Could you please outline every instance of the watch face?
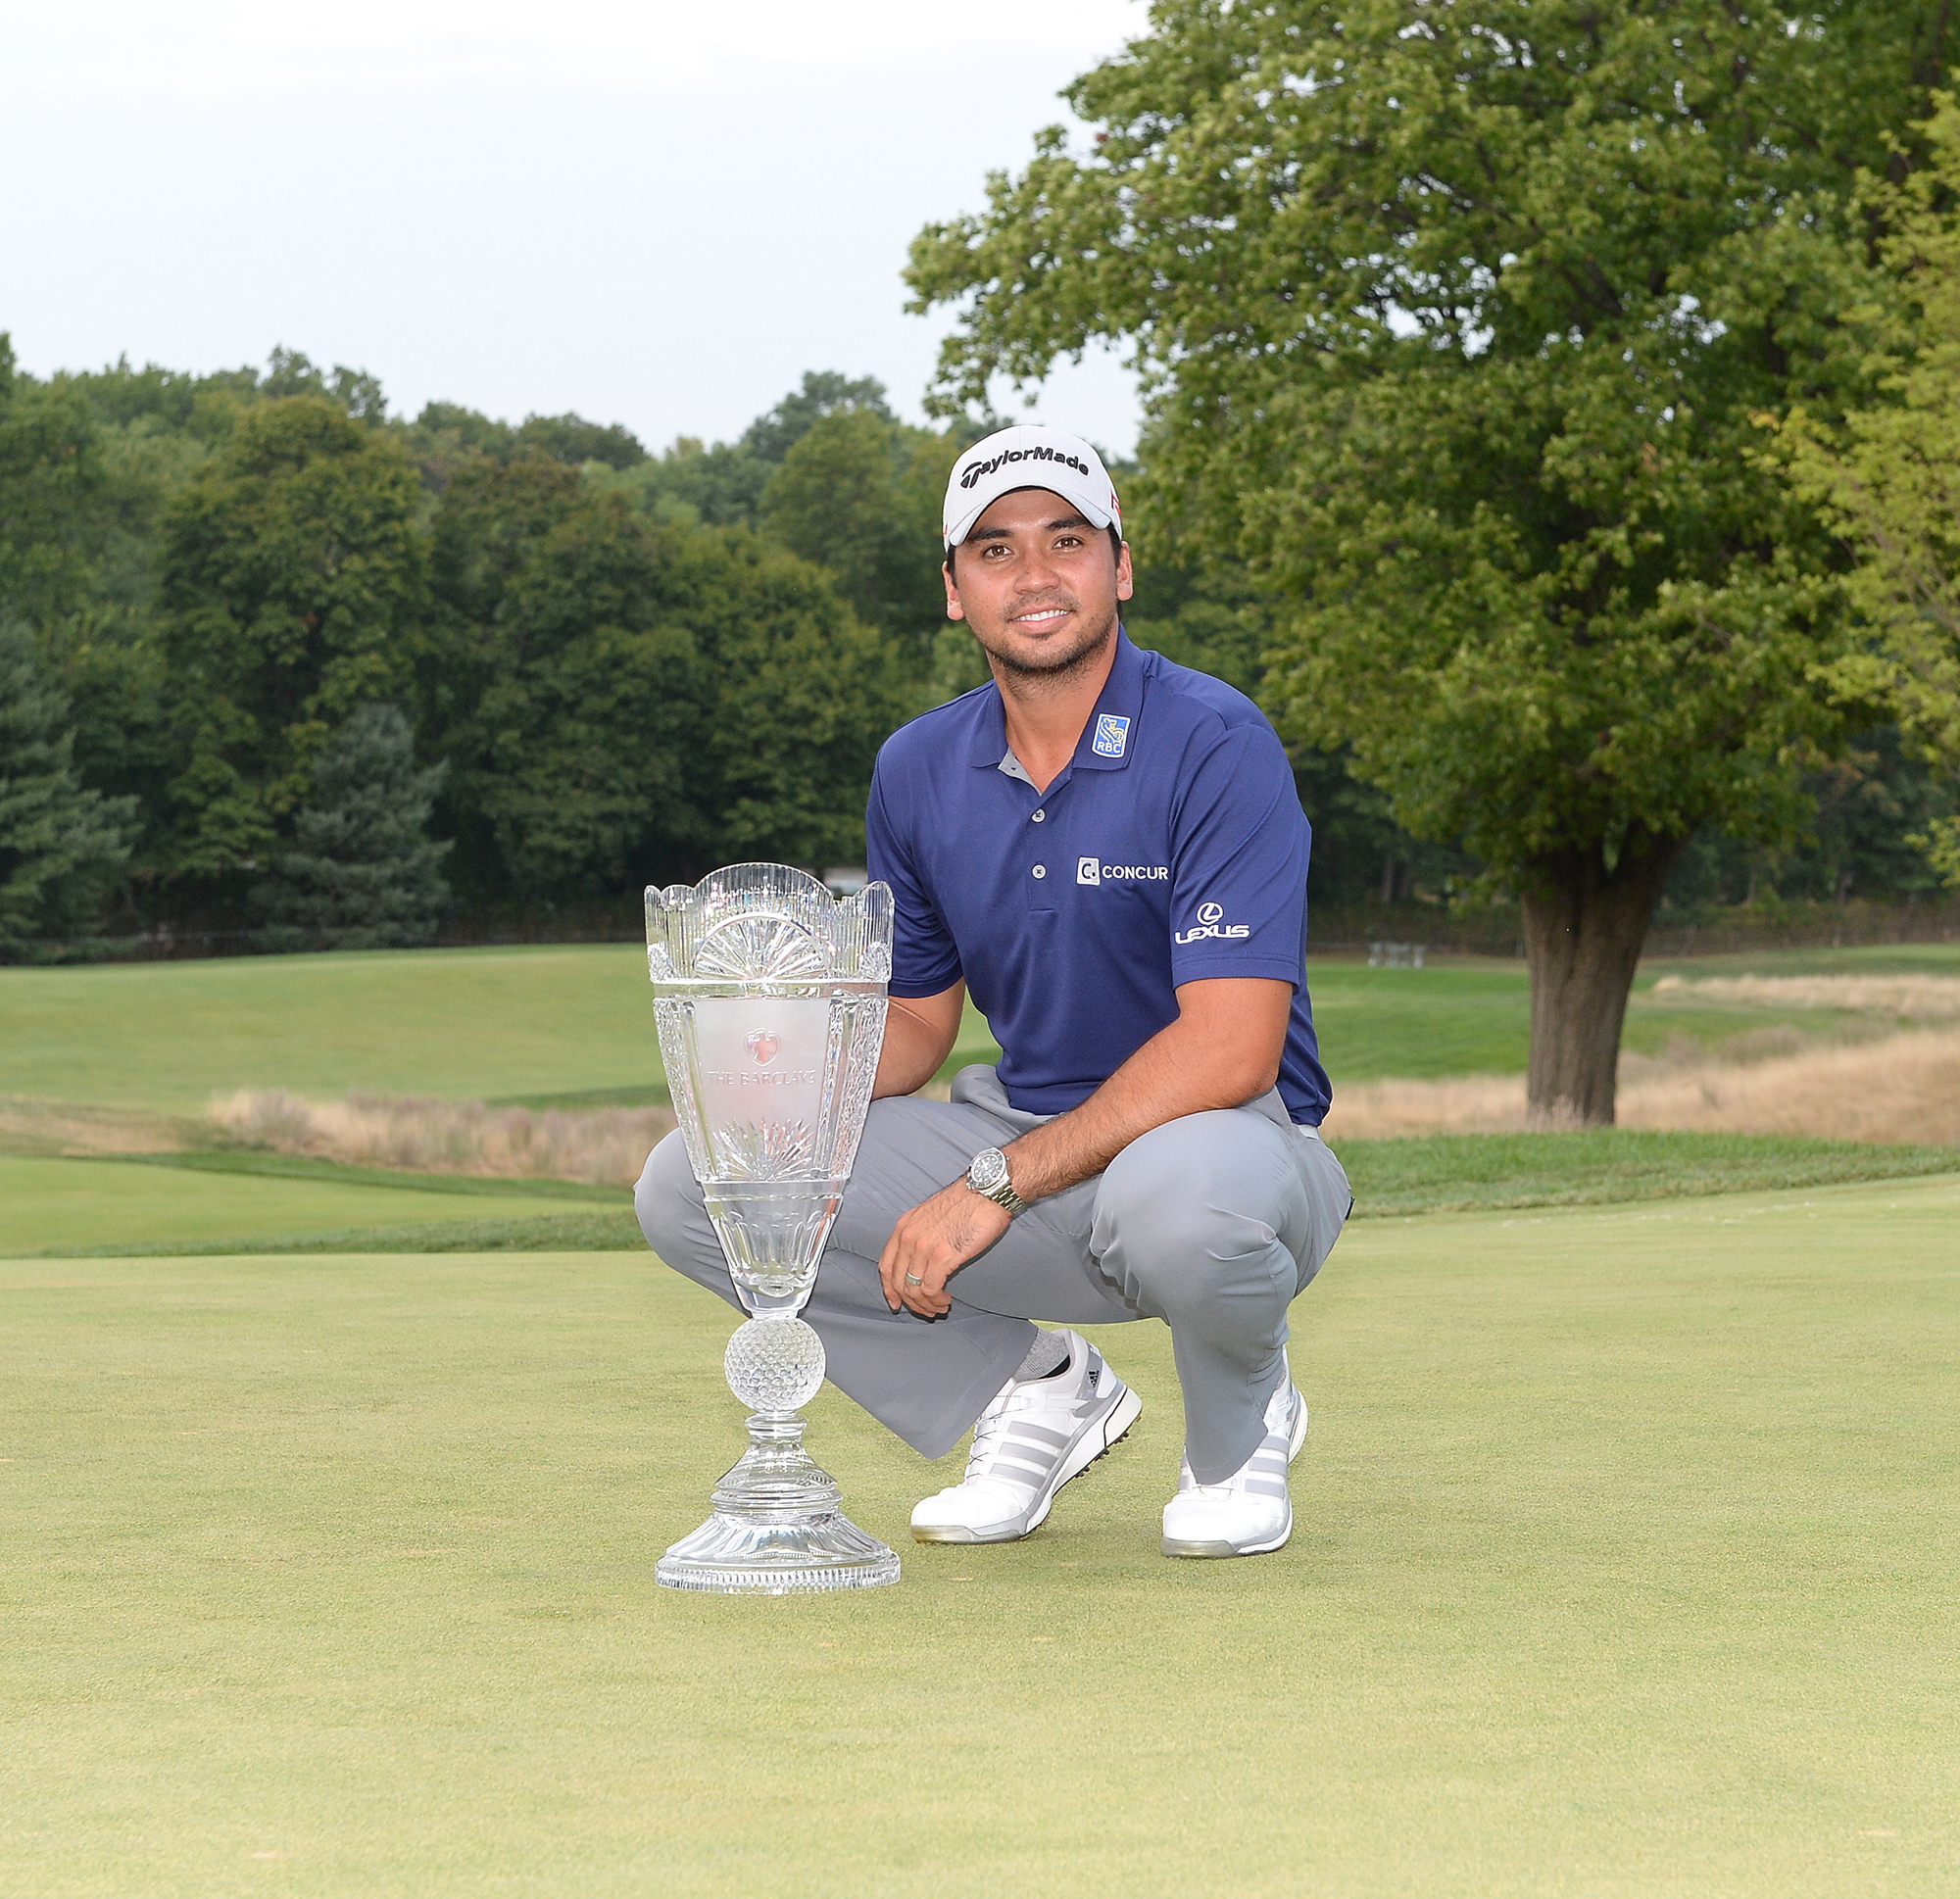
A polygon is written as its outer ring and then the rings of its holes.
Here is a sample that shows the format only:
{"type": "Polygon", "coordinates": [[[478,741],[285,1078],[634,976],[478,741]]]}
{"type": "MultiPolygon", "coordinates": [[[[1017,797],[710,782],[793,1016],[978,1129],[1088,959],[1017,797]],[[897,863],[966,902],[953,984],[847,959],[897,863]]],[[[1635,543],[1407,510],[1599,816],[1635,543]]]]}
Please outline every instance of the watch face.
{"type": "Polygon", "coordinates": [[[1007,1170],[1004,1157],[999,1149],[989,1148],[974,1157],[969,1173],[969,1181],[974,1188],[983,1193],[989,1192],[1005,1178],[1007,1170]]]}

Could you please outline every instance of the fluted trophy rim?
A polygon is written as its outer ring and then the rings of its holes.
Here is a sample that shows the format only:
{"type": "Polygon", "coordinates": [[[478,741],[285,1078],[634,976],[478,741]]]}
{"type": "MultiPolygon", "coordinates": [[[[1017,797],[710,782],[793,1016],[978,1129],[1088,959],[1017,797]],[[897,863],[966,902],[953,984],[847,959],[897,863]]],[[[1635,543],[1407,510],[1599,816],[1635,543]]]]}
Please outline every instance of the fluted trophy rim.
{"type": "Polygon", "coordinates": [[[643,892],[649,975],[657,990],[674,994],[723,994],[732,982],[757,993],[803,994],[833,985],[885,985],[889,981],[895,905],[890,884],[874,879],[858,891],[840,896],[812,874],[796,866],[748,860],[710,872],[694,884],[647,885],[643,892]],[[803,950],[824,953],[801,955],[795,967],[730,969],[723,960],[702,954],[715,935],[771,916],[804,935],[803,950]]]}

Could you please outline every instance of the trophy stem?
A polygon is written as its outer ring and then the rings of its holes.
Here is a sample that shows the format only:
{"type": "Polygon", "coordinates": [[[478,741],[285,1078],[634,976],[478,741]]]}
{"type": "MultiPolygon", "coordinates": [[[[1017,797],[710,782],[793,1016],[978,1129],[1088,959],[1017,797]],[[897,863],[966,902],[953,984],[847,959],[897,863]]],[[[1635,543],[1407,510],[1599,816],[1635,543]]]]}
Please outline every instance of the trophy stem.
{"type": "Polygon", "coordinates": [[[790,1314],[749,1320],[733,1337],[726,1356],[730,1387],[744,1402],[777,1401],[748,1417],[751,1446],[719,1482],[712,1495],[713,1515],[695,1532],[670,1547],[656,1567],[656,1580],[661,1585],[708,1592],[786,1594],[879,1586],[900,1580],[897,1553],[854,1525],[841,1511],[841,1493],[834,1480],[811,1459],[802,1443],[806,1423],[794,1408],[813,1395],[823,1377],[822,1349],[812,1330],[790,1314]]]}

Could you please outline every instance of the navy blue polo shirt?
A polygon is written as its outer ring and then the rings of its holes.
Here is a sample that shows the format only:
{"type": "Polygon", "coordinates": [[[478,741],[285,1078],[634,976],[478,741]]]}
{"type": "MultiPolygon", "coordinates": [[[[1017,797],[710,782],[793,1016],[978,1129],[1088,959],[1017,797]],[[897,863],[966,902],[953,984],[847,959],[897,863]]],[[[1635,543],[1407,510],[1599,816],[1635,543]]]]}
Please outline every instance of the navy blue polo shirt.
{"type": "Polygon", "coordinates": [[[1318,1126],[1332,1097],[1318,1055],[1304,970],[1309,829],[1282,745],[1262,712],[1235,688],[1135,647],[1120,631],[1112,669],[1069,765],[1040,794],[1008,752],[1000,690],[992,682],[906,724],[880,751],[867,811],[868,874],[892,885],[897,913],[891,994],[905,998],[939,995],[961,979],[1003,1047],[999,1077],[1012,1105],[1050,1115],[1079,1105],[1144,1043],[1177,1017],[1176,986],[1211,977],[1278,978],[1296,990],[1278,1085],[1293,1120],[1318,1126]]]}

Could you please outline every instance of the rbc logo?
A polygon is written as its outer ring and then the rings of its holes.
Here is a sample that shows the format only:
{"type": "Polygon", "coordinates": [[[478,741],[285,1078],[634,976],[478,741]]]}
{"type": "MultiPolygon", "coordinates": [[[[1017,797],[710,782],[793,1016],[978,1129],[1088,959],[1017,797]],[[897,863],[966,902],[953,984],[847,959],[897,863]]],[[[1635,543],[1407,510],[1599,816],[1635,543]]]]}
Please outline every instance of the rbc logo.
{"type": "Polygon", "coordinates": [[[1129,716],[1104,713],[1098,716],[1092,750],[1098,755],[1113,758],[1123,757],[1126,748],[1129,716]]]}

